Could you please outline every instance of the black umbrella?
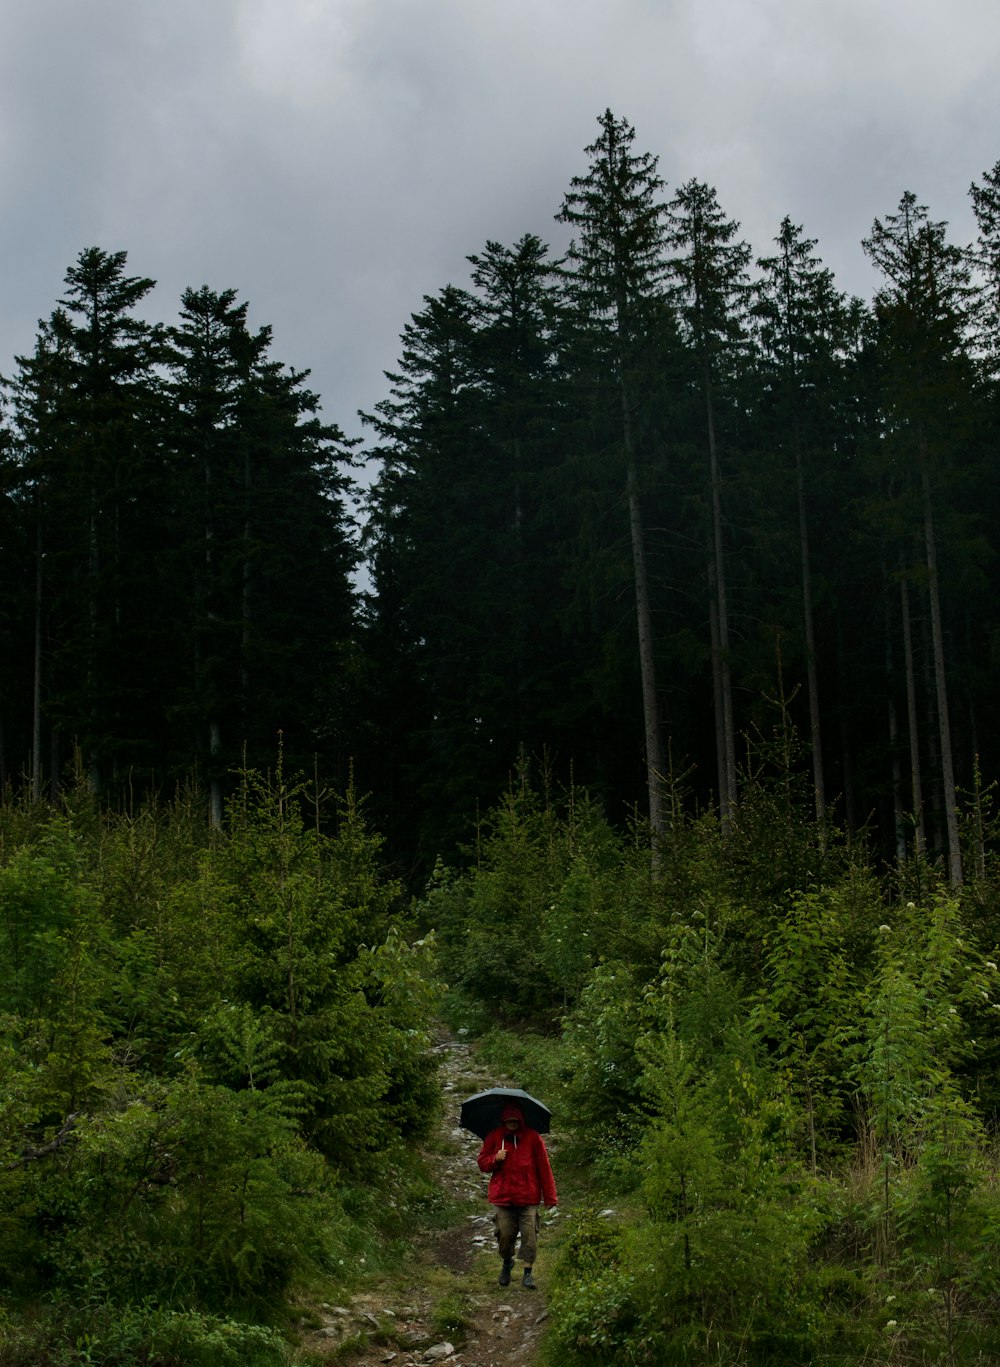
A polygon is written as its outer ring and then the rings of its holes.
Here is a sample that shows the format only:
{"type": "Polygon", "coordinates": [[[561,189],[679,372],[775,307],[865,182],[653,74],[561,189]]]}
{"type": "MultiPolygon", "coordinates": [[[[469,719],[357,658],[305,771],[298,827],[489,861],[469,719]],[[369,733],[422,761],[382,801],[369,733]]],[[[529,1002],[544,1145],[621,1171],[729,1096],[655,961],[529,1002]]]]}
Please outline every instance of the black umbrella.
{"type": "Polygon", "coordinates": [[[501,1123],[501,1113],[505,1105],[512,1104],[519,1106],[529,1127],[541,1133],[546,1133],[550,1130],[551,1113],[545,1105],[523,1090],[515,1088],[492,1088],[474,1095],[463,1102],[460,1114],[460,1125],[483,1138],[501,1123]]]}

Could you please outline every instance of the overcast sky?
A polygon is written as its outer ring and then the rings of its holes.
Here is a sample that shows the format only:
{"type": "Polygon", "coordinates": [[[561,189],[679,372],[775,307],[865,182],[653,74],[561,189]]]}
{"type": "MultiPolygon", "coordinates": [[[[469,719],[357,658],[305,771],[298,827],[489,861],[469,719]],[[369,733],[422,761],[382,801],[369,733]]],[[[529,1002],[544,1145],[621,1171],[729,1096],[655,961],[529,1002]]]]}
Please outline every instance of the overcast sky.
{"type": "Polygon", "coordinates": [[[326,417],[357,433],[356,409],[370,407],[387,392],[382,372],[396,363],[399,332],[424,295],[467,280],[466,256],[493,239],[510,244],[528,230],[561,245],[563,230],[552,219],[607,106],[636,126],[636,150],[656,153],[669,190],[694,176],[709,182],[758,255],[766,254],[784,214],[803,226],[843,289],[870,297],[872,285],[859,240],[910,189],[964,242],[973,234],[967,187],[1000,159],[1000,0],[0,0],[0,373],[8,374],[61,293],[65,269],[87,245],[129,252],[129,271],[157,279],[150,315],[172,323],[184,286],[234,287],[250,304],[253,323],[274,325],[274,358],[311,371],[326,417]]]}

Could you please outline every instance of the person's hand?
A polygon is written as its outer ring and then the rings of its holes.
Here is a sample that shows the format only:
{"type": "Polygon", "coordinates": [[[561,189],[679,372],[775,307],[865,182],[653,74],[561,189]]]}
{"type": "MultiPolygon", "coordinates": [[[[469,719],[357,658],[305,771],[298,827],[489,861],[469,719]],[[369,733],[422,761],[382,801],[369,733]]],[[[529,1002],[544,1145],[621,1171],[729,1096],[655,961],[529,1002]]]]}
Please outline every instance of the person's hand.
{"type": "Polygon", "coordinates": [[[507,1158],[507,1152],[504,1148],[497,1151],[495,1157],[495,1161],[502,1163],[507,1158]]]}

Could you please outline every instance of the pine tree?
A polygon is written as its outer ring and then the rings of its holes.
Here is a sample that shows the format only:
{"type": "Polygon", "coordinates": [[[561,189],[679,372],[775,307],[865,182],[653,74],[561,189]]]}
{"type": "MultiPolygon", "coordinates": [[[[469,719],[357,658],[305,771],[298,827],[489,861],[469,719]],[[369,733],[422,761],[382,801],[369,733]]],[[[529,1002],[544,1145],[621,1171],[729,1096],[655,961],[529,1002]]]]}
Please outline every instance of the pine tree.
{"type": "Polygon", "coordinates": [[[66,297],[40,329],[35,353],[20,359],[10,390],[15,442],[11,505],[33,569],[18,580],[21,649],[22,713],[29,713],[31,789],[40,797],[44,769],[43,718],[52,726],[50,781],[55,785],[70,742],[79,748],[94,791],[139,790],[198,770],[210,784],[213,820],[221,819],[221,777],[239,762],[246,743],[250,760],[267,763],[282,729],[293,761],[311,764],[317,748],[342,746],[355,600],[349,583],[356,556],[346,502],[351,441],[317,417],[319,399],[304,386],[305,376],[269,358],[270,329],[251,334],[233,292],[186,291],[180,325],[169,333],[134,316],[154,282],[126,275],[126,254],[87,249],[68,273],[66,297]]]}
{"type": "Polygon", "coordinates": [[[364,417],[379,439],[368,455],[382,466],[369,496],[366,538],[374,593],[369,596],[367,643],[376,674],[372,681],[382,762],[376,785],[363,773],[363,784],[403,795],[418,830],[439,813],[452,840],[459,834],[446,823],[465,819],[478,800],[488,800],[482,786],[487,768],[510,763],[503,692],[484,686],[483,661],[500,605],[501,578],[508,564],[510,504],[496,493],[503,462],[483,423],[483,401],[472,358],[475,305],[468,292],[450,285],[431,298],[404,328],[399,368],[388,376],[392,393],[364,417]],[[486,753],[502,735],[491,759],[486,753]]]}
{"type": "Polygon", "coordinates": [[[921,537],[928,604],[933,691],[949,877],[954,886],[963,881],[948,694],[939,546],[942,496],[957,474],[960,433],[969,420],[971,368],[967,351],[971,280],[964,253],[946,240],[946,223],[933,221],[911,192],[903,194],[896,212],[876,222],[862,246],[886,281],[876,295],[887,435],[901,455],[900,476],[913,487],[915,533],[921,537]]]}
{"type": "Polygon", "coordinates": [[[331,769],[340,759],[352,685],[347,678],[353,645],[354,605],[349,579],[357,556],[347,506],[353,445],[336,425],[320,421],[318,396],[305,387],[306,376],[271,358],[272,330],[247,328],[247,303],[238,303],[234,290],[216,292],[204,286],[184,292],[180,325],[170,330],[171,443],[177,474],[176,536],[171,576],[177,590],[183,681],[176,698],[178,759],[187,765],[195,761],[209,782],[212,821],[219,824],[225,775],[239,764],[245,750],[251,761],[265,767],[282,731],[289,761],[311,767],[315,752],[329,746],[331,769]]]}
{"type": "MultiPolygon", "coordinates": [[[[761,276],[755,288],[753,309],[763,396],[762,408],[768,419],[764,440],[775,445],[779,466],[768,496],[773,497],[783,488],[794,489],[794,520],[797,531],[801,613],[816,817],[821,827],[825,824],[827,806],[815,616],[812,539],[818,488],[814,466],[828,463],[839,436],[838,420],[848,320],[847,302],[834,286],[833,277],[813,253],[816,245],[786,216],[775,239],[777,254],[758,260],[761,276]]],[[[823,500],[824,513],[830,512],[830,504],[823,500]]]]}
{"type": "Polygon", "coordinates": [[[170,329],[171,357],[170,393],[173,403],[175,456],[178,466],[178,554],[172,571],[185,586],[178,600],[186,605],[190,657],[185,712],[190,711],[196,730],[205,728],[199,742],[193,735],[189,743],[192,755],[204,756],[212,825],[221,826],[223,794],[223,713],[235,722],[229,703],[238,695],[240,641],[238,604],[241,586],[238,547],[241,527],[239,491],[243,464],[239,415],[240,397],[256,365],[262,362],[271,340],[266,328],[251,336],[246,323],[248,304],[237,304],[235,291],[214,292],[207,287],[183,292],[179,325],[170,329]]]}
{"type": "Polygon", "coordinates": [[[978,230],[977,240],[971,254],[978,273],[979,297],[977,303],[977,332],[987,374],[995,383],[1000,377],[1000,160],[989,171],[984,173],[981,184],[973,183],[969,189],[978,230]]]}
{"type": "Polygon", "coordinates": [[[720,813],[725,826],[737,800],[735,725],[732,690],[732,655],[726,562],[726,541],[723,514],[723,478],[720,442],[721,409],[738,368],[745,341],[744,317],[750,247],[734,240],[740,224],[724,217],[713,188],[693,179],[682,186],[669,207],[669,244],[677,252],[670,266],[680,313],[696,356],[705,417],[705,438],[708,460],[709,552],[708,569],[720,813]]]}
{"type": "Polygon", "coordinates": [[[554,693],[565,683],[554,683],[550,643],[554,633],[553,597],[559,592],[553,571],[551,507],[556,447],[552,432],[558,420],[554,336],[556,308],[554,282],[557,265],[550,260],[548,247],[536,236],[528,233],[509,248],[490,240],[482,254],[469,256],[474,287],[472,354],[473,367],[485,401],[483,423],[500,457],[498,498],[509,547],[502,568],[503,585],[496,602],[496,631],[503,655],[491,665],[512,682],[510,729],[520,755],[548,739],[537,729],[538,714],[552,711],[554,693]],[[535,696],[528,699],[529,679],[535,696]]]}
{"type": "MultiPolygon", "coordinates": [[[[42,322],[32,357],[19,357],[16,378],[3,383],[10,397],[12,420],[4,450],[5,508],[9,521],[3,543],[7,551],[3,559],[8,648],[3,654],[10,672],[4,688],[4,714],[10,730],[4,736],[5,762],[8,743],[15,749],[14,766],[27,776],[34,801],[41,799],[43,788],[43,703],[53,684],[53,644],[49,629],[56,584],[53,576],[54,552],[58,545],[55,471],[65,417],[61,400],[68,386],[64,349],[59,347],[50,325],[42,322]],[[31,679],[30,697],[24,695],[24,680],[31,679]],[[21,724],[9,725],[16,716],[21,724]]],[[[56,771],[50,776],[54,791],[59,779],[56,771]]],[[[13,780],[14,769],[4,779],[13,780]]]]}
{"type": "Polygon", "coordinates": [[[24,702],[18,682],[24,677],[26,660],[29,656],[29,594],[25,567],[31,565],[33,558],[28,548],[22,511],[21,475],[13,430],[6,424],[4,411],[0,406],[0,547],[5,548],[0,560],[0,671],[0,794],[9,791],[13,781],[10,739],[14,732],[24,732],[24,702]]]}
{"type": "Polygon", "coordinates": [[[156,369],[161,343],[160,330],[136,317],[135,311],[154,285],[151,279],[126,275],[126,253],[88,248],[66,274],[67,295],[42,328],[33,358],[19,358],[13,403],[21,435],[25,473],[32,485],[35,508],[36,610],[32,767],[34,789],[40,789],[40,711],[43,669],[48,680],[46,705],[60,732],[78,742],[94,788],[119,779],[134,765],[148,773],[160,751],[154,735],[162,708],[158,692],[163,656],[158,579],[144,572],[163,554],[166,502],[159,438],[161,411],[156,369]]]}
{"type": "Polygon", "coordinates": [[[664,207],[659,197],[664,184],[657,170],[658,159],[647,153],[634,153],[635,128],[607,110],[599,118],[600,136],[585,149],[591,163],[586,175],[574,177],[557,218],[578,232],[567,254],[567,295],[579,329],[591,335],[595,349],[604,358],[616,385],[619,409],[618,434],[623,459],[641,675],[649,817],[654,840],[663,836],[666,825],[662,786],[666,766],[656,676],[654,631],[637,428],[640,399],[641,355],[651,318],[662,300],[663,276],[664,207]]]}
{"type": "Polygon", "coordinates": [[[237,417],[242,465],[237,478],[239,603],[231,602],[239,624],[238,695],[244,723],[239,737],[252,761],[261,764],[272,755],[280,731],[290,767],[311,769],[318,754],[327,760],[325,771],[333,779],[346,781],[349,765],[346,730],[353,707],[352,663],[356,604],[351,579],[357,559],[354,522],[349,510],[356,439],[347,438],[336,423],[322,421],[319,395],[307,387],[308,374],[269,358],[254,366],[239,396],[237,417]]]}

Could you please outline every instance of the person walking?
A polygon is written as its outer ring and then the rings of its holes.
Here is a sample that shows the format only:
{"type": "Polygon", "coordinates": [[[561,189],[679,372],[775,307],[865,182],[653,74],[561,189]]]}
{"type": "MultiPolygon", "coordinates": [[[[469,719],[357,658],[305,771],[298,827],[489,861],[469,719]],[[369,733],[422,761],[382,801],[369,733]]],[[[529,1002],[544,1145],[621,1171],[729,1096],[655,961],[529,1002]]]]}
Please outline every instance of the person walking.
{"type": "Polygon", "coordinates": [[[513,1103],[503,1106],[500,1125],[487,1134],[478,1157],[479,1168],[490,1176],[487,1197],[494,1210],[494,1225],[502,1264],[499,1280],[500,1287],[509,1286],[518,1236],[523,1267],[522,1286],[530,1291],[536,1289],[533,1273],[540,1219],[539,1206],[554,1207],[557,1203],[557,1193],[549,1157],[541,1135],[526,1124],[523,1111],[513,1103]]]}

